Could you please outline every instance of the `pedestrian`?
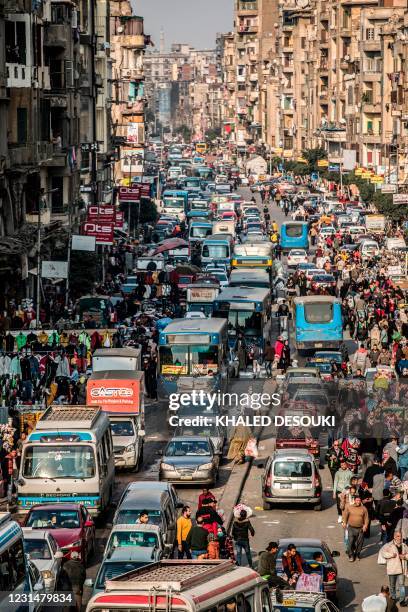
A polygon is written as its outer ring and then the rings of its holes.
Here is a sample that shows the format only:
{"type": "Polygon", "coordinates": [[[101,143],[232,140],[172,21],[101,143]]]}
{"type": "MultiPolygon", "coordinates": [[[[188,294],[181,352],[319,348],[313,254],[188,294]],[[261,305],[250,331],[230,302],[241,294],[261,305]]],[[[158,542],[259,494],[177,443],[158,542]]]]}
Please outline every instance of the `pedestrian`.
{"type": "Polygon", "coordinates": [[[142,510],[139,514],[139,516],[137,520],[136,519],[136,524],[147,524],[149,521],[149,515],[147,510],[142,510]]]}
{"type": "Polygon", "coordinates": [[[284,579],[277,575],[276,568],[276,563],[278,551],[278,543],[271,541],[268,545],[265,551],[259,552],[258,572],[263,578],[267,579],[270,588],[276,588],[285,589],[288,585],[284,579]]]}
{"type": "Polygon", "coordinates": [[[208,537],[208,531],[203,526],[203,517],[199,515],[196,518],[196,524],[192,526],[186,537],[186,544],[191,554],[191,559],[197,559],[198,557],[207,553],[208,537]]]}
{"type": "Polygon", "coordinates": [[[404,607],[408,606],[405,600],[405,577],[407,569],[408,549],[407,545],[403,543],[401,532],[395,532],[392,542],[387,543],[380,549],[379,556],[385,560],[386,564],[386,569],[389,581],[391,598],[399,603],[400,606],[404,607]]]}
{"type": "Polygon", "coordinates": [[[408,436],[406,435],[403,442],[397,449],[398,458],[397,463],[398,471],[400,479],[403,480],[405,475],[408,470],[408,436]]]}
{"type": "Polygon", "coordinates": [[[181,516],[177,520],[177,536],[178,555],[178,559],[183,559],[185,554],[186,558],[191,560],[191,555],[190,550],[186,542],[187,537],[192,527],[191,512],[191,508],[188,506],[184,506],[182,509],[181,516]]]}
{"type": "Polygon", "coordinates": [[[202,492],[199,496],[198,501],[198,510],[200,510],[203,504],[203,500],[212,499],[215,503],[216,499],[212,492],[207,487],[203,487],[202,492]]]}
{"type": "Polygon", "coordinates": [[[360,556],[364,539],[364,534],[368,528],[369,524],[369,518],[367,509],[362,504],[360,496],[357,495],[354,500],[354,504],[347,504],[343,514],[343,526],[346,531],[347,529],[347,553],[350,561],[360,560],[360,556]]]}
{"type": "Polygon", "coordinates": [[[234,540],[237,553],[236,557],[238,566],[242,564],[242,552],[244,549],[249,567],[253,567],[252,557],[249,540],[249,536],[254,536],[255,532],[252,525],[247,516],[247,511],[243,509],[240,511],[239,518],[234,519],[232,527],[232,536],[234,540]]]}
{"type": "Polygon", "coordinates": [[[267,341],[266,346],[264,352],[264,358],[266,375],[269,377],[272,377],[272,365],[274,361],[275,355],[275,350],[272,346],[270,341],[267,341]]]}
{"type": "Polygon", "coordinates": [[[218,531],[218,527],[223,524],[223,520],[213,507],[214,502],[214,498],[209,498],[202,500],[202,507],[197,511],[196,516],[196,520],[200,515],[202,518],[202,526],[206,529],[208,533],[212,533],[217,536],[218,531]]]}
{"type": "Polygon", "coordinates": [[[72,608],[79,612],[81,611],[82,603],[83,588],[86,577],[86,570],[84,565],[80,558],[80,553],[77,551],[72,551],[68,560],[63,564],[61,572],[60,580],[64,590],[73,593],[75,600],[75,604],[72,608]]]}
{"type": "Polygon", "coordinates": [[[385,452],[387,452],[389,456],[397,464],[398,458],[398,438],[397,436],[393,436],[389,442],[384,446],[383,451],[383,456],[385,452]]]}
{"type": "Polygon", "coordinates": [[[326,454],[326,459],[328,467],[332,477],[332,482],[334,483],[335,474],[339,469],[341,464],[345,459],[343,450],[341,448],[340,444],[340,440],[334,440],[332,447],[329,448],[326,454]]]}
{"type": "Polygon", "coordinates": [[[346,462],[341,460],[340,468],[335,474],[333,486],[333,499],[336,500],[338,515],[338,523],[342,523],[341,495],[346,488],[350,485],[351,478],[353,477],[353,472],[349,470],[346,462]]]}
{"type": "Polygon", "coordinates": [[[380,523],[380,540],[382,544],[389,542],[392,538],[392,514],[396,506],[396,501],[392,499],[391,492],[390,490],[385,488],[383,491],[382,499],[378,501],[376,507],[376,511],[377,517],[380,523]]]}
{"type": "Polygon", "coordinates": [[[388,586],[382,586],[379,595],[372,595],[364,599],[362,603],[362,612],[398,612],[398,609],[395,603],[390,594],[390,590],[388,586]]]}

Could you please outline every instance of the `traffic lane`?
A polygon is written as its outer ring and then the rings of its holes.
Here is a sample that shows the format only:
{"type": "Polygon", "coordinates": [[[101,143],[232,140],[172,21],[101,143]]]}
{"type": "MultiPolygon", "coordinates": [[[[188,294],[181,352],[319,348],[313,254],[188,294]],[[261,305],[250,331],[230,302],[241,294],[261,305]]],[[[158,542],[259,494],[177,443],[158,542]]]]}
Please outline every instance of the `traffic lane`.
{"type": "Polygon", "coordinates": [[[317,512],[308,506],[282,505],[269,511],[262,511],[261,479],[263,470],[254,466],[244,488],[241,500],[255,510],[255,514],[251,519],[256,534],[251,540],[251,547],[255,552],[254,556],[256,560],[260,551],[264,550],[269,541],[277,541],[283,538],[316,538],[324,540],[330,549],[340,551],[340,557],[336,558],[339,577],[338,596],[340,610],[347,612],[359,610],[363,599],[369,595],[379,591],[380,586],[387,582],[384,567],[377,564],[379,533],[379,526],[372,526],[370,538],[365,541],[361,562],[350,563],[344,549],[344,531],[337,521],[337,513],[335,504],[332,498],[331,479],[328,469],[320,470],[324,488],[322,497],[323,511],[317,512]]]}
{"type": "MultiPolygon", "coordinates": [[[[146,406],[146,414],[145,421],[146,433],[143,464],[139,472],[133,472],[121,470],[116,473],[113,501],[113,505],[109,512],[97,521],[95,553],[87,570],[87,578],[95,579],[101,562],[103,558],[103,553],[111,528],[106,526],[111,524],[116,506],[125,487],[132,481],[158,480],[159,465],[162,453],[166,444],[171,436],[171,429],[168,424],[166,405],[162,401],[146,406]]],[[[221,509],[227,510],[230,502],[235,492],[227,493],[226,488],[233,464],[225,459],[228,448],[228,440],[224,449],[224,458],[221,462],[219,476],[216,486],[212,489],[221,509]]],[[[240,394],[262,392],[265,380],[232,379],[227,392],[240,394]]],[[[198,498],[202,491],[202,487],[187,486],[181,487],[176,487],[180,498],[183,503],[190,505],[194,514],[197,509],[198,498]]],[[[235,405],[227,411],[228,415],[237,415],[241,410],[235,405]]],[[[92,589],[84,588],[84,602],[88,601],[92,589]]],[[[232,434],[232,428],[228,428],[228,436],[232,434]]]]}

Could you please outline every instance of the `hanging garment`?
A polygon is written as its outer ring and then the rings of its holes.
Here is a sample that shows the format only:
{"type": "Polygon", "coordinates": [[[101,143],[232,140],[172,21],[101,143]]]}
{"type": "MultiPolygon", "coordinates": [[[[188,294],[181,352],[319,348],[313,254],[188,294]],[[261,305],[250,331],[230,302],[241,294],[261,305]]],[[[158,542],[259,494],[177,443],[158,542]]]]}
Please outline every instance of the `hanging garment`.
{"type": "Polygon", "coordinates": [[[57,355],[55,359],[55,363],[57,364],[56,376],[70,377],[70,369],[69,362],[66,356],[64,355],[57,355]]]}
{"type": "Polygon", "coordinates": [[[0,376],[2,376],[10,374],[10,368],[11,360],[9,356],[5,354],[1,355],[0,356],[0,376]]]}
{"type": "Polygon", "coordinates": [[[27,345],[27,336],[21,332],[17,335],[16,339],[17,349],[20,350],[27,345]]]}
{"type": "Polygon", "coordinates": [[[10,365],[10,374],[13,376],[17,376],[17,375],[21,377],[22,374],[20,364],[20,360],[19,358],[16,354],[12,359],[10,365]]]}

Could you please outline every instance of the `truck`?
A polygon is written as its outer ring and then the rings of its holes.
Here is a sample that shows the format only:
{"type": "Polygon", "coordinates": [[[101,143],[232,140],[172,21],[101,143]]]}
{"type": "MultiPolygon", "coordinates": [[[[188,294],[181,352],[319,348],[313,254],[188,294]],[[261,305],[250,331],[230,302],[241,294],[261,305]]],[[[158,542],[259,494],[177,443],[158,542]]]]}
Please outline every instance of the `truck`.
{"type": "Polygon", "coordinates": [[[375,233],[381,233],[385,231],[386,222],[386,218],[384,215],[376,214],[369,214],[371,215],[366,215],[365,220],[365,226],[367,231],[375,233]]]}
{"type": "MultiPolygon", "coordinates": [[[[89,406],[99,406],[107,413],[111,427],[114,451],[115,467],[137,470],[143,459],[143,445],[145,433],[144,416],[144,373],[135,369],[124,369],[118,370],[114,369],[108,370],[94,371],[88,381],[87,386],[87,402],[89,406]]],[[[115,364],[115,356],[112,355],[111,360],[113,367],[115,364]]],[[[117,349],[112,349],[113,353],[117,349]]]]}

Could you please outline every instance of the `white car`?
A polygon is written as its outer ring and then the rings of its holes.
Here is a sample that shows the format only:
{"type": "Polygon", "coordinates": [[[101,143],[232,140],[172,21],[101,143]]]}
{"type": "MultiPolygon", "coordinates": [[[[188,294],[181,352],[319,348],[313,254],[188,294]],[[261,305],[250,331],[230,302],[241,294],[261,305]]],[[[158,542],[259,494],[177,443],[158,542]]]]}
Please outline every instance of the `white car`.
{"type": "Polygon", "coordinates": [[[45,588],[47,592],[54,592],[57,587],[63,557],[63,553],[51,533],[45,530],[23,527],[24,545],[24,549],[27,556],[39,571],[43,579],[45,588]]]}
{"type": "Polygon", "coordinates": [[[302,263],[307,263],[308,261],[308,257],[307,252],[303,249],[293,249],[289,251],[287,259],[287,263],[288,267],[295,267],[299,264],[302,263]]]}

